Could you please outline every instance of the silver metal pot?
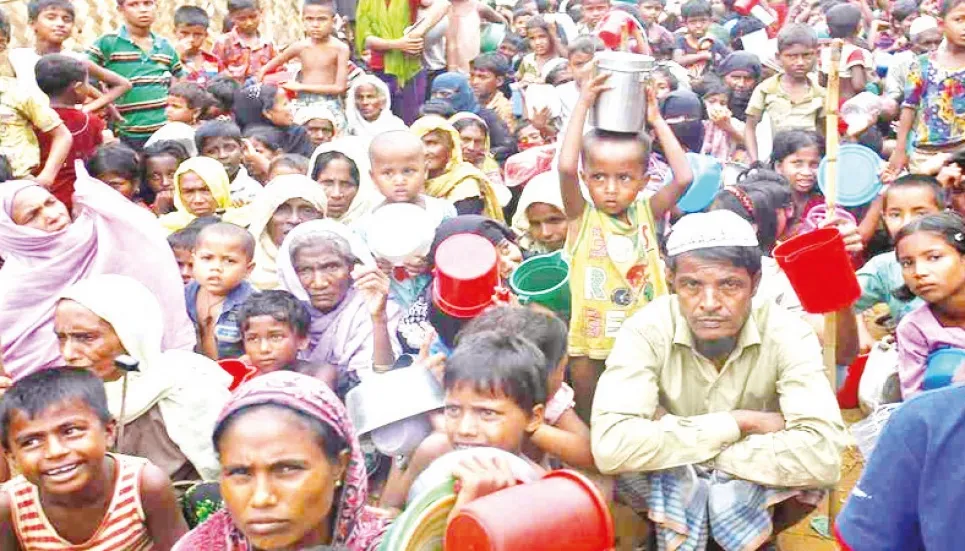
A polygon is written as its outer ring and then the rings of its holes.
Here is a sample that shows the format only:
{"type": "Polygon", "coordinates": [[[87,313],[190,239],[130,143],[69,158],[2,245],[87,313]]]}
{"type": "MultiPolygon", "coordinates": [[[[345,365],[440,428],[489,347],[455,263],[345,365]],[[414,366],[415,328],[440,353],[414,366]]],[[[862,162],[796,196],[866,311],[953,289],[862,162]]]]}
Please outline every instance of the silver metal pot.
{"type": "Polygon", "coordinates": [[[444,391],[439,383],[427,369],[417,366],[412,366],[372,375],[363,378],[360,384],[348,393],[345,401],[348,412],[357,434],[361,436],[375,430],[412,417],[444,407],[444,391]]]}
{"type": "Polygon", "coordinates": [[[610,89],[601,93],[592,111],[593,125],[601,130],[624,133],[638,133],[644,128],[646,119],[647,97],[645,84],[654,65],[654,58],[644,55],[614,51],[604,51],[598,53],[596,57],[597,69],[599,73],[608,73],[610,76],[606,84],[610,89]]]}

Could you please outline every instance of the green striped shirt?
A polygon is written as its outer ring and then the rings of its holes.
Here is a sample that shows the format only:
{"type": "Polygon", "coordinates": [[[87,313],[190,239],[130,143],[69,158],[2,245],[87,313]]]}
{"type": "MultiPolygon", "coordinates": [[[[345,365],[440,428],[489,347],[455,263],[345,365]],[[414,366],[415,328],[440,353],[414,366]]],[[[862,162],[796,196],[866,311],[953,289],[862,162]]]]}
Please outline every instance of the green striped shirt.
{"type": "Polygon", "coordinates": [[[125,25],[115,32],[99,37],[89,48],[87,53],[92,62],[118,74],[131,82],[133,88],[116,101],[116,108],[127,121],[118,127],[119,134],[136,138],[147,138],[166,122],[165,110],[168,92],[173,77],[180,76],[182,68],[177,52],[167,39],[151,33],[153,44],[151,51],[144,51],[132,41],[125,25]]]}

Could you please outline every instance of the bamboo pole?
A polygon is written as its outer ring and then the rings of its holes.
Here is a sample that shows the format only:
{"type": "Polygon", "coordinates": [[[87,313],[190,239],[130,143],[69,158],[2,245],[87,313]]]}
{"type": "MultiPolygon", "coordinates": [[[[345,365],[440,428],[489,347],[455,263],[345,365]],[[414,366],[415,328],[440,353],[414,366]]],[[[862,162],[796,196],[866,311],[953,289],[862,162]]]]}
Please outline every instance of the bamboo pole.
{"type": "MultiPolygon", "coordinates": [[[[837,165],[839,146],[838,124],[839,114],[839,97],[840,79],[839,70],[843,40],[835,39],[832,44],[825,111],[826,115],[826,149],[825,194],[828,218],[836,217],[837,165]]],[[[836,312],[831,312],[824,316],[824,361],[832,388],[837,390],[837,368],[836,353],[837,343],[836,312]]],[[[836,487],[829,491],[829,519],[832,530],[840,505],[840,499],[836,487]]]]}

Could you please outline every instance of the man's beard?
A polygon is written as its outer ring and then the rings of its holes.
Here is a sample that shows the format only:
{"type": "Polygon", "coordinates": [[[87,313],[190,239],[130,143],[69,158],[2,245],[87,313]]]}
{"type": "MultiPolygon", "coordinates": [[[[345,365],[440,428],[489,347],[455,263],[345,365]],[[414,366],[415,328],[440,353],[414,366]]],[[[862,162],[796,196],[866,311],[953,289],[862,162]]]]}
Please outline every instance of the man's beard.
{"type": "Polygon", "coordinates": [[[731,90],[729,95],[728,106],[733,116],[741,121],[746,121],[746,109],[749,103],[753,91],[747,91],[731,90]]]}

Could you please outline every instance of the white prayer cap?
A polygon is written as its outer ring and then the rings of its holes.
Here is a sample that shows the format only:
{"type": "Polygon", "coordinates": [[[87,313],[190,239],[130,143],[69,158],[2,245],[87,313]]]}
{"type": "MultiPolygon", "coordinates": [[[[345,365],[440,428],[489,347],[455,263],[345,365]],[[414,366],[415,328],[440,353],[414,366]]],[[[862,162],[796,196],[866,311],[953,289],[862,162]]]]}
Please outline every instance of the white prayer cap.
{"type": "Polygon", "coordinates": [[[934,17],[927,15],[922,15],[913,20],[909,32],[909,36],[913,38],[925,31],[936,29],[939,27],[938,21],[934,17]]]}
{"type": "Polygon", "coordinates": [[[717,247],[750,247],[759,246],[755,230],[751,224],[732,211],[726,210],[715,210],[709,212],[688,214],[682,218],[672,227],[671,232],[667,240],[667,254],[671,257],[696,250],[717,247]]]}

